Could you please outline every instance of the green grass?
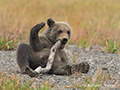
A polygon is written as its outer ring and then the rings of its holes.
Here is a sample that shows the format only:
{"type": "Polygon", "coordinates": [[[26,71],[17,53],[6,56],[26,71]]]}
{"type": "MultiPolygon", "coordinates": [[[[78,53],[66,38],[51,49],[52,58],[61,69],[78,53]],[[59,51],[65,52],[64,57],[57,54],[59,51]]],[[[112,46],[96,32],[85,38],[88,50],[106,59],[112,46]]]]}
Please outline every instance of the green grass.
{"type": "Polygon", "coordinates": [[[18,76],[17,78],[15,73],[15,76],[7,75],[4,73],[0,72],[0,90],[51,90],[51,87],[46,80],[46,83],[45,81],[42,87],[39,83],[38,83],[34,85],[33,84],[34,81],[33,80],[25,82],[21,82],[20,75],[18,79],[18,76]]]}
{"type": "Polygon", "coordinates": [[[102,72],[99,72],[97,75],[96,81],[94,82],[92,75],[91,77],[85,76],[85,79],[83,79],[81,84],[80,85],[77,81],[76,83],[75,77],[73,81],[73,86],[69,86],[65,88],[75,88],[85,90],[99,90],[99,88],[103,85],[101,84],[105,82],[105,80],[103,79],[106,79],[102,77],[105,77],[101,75],[103,75],[102,72]]]}
{"type": "Polygon", "coordinates": [[[118,52],[119,46],[120,48],[120,43],[118,41],[110,40],[106,40],[105,42],[107,50],[111,53],[113,53],[118,52]]]}
{"type": "Polygon", "coordinates": [[[88,39],[82,38],[80,40],[80,44],[82,48],[87,48],[89,45],[89,41],[86,40],[88,39]]]}
{"type": "Polygon", "coordinates": [[[1,35],[0,40],[0,50],[13,50],[16,46],[17,48],[18,40],[17,42],[16,37],[15,39],[13,35],[12,38],[8,33],[4,33],[3,38],[1,35]]]}
{"type": "Polygon", "coordinates": [[[73,55],[72,60],[74,64],[76,61],[75,52],[73,52],[73,55]]]}

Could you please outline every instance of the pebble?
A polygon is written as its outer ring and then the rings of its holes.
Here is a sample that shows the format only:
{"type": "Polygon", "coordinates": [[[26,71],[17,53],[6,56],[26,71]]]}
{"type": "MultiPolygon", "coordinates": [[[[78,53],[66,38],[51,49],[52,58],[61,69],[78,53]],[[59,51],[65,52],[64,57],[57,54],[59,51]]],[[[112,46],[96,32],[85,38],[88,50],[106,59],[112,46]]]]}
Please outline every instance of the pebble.
{"type": "MultiPolygon", "coordinates": [[[[47,81],[51,82],[50,81],[54,82],[54,85],[57,85],[57,89],[70,90],[80,90],[75,87],[68,89],[64,87],[69,86],[73,86],[74,81],[77,84],[83,83],[82,82],[82,80],[85,79],[85,76],[89,76],[87,77],[93,76],[96,70],[96,66],[102,66],[104,68],[109,68],[111,74],[114,79],[114,75],[119,81],[120,84],[120,56],[117,54],[107,53],[106,51],[102,51],[102,47],[96,46],[94,46],[89,49],[83,49],[79,47],[79,50],[77,47],[76,49],[74,45],[67,46],[69,47],[65,49],[69,58],[69,62],[73,62],[72,61],[73,52],[75,52],[76,60],[77,58],[76,63],[79,62],[85,62],[83,61],[91,62],[90,65],[90,69],[88,73],[87,74],[75,75],[68,76],[62,75],[51,75],[43,74],[38,77],[35,80],[34,78],[34,82],[39,83],[40,83],[42,86],[43,82],[47,81]]],[[[16,59],[16,51],[0,51],[0,70],[1,70],[12,75],[16,73],[15,72],[18,74],[20,74],[20,70],[17,64],[16,59]]],[[[27,75],[20,75],[23,82],[25,82],[32,79],[32,78],[27,75]]],[[[107,87],[103,86],[102,86],[100,90],[103,90],[107,87]]],[[[113,90],[118,90],[116,89],[115,89],[113,90]]],[[[112,90],[111,88],[110,90],[112,90]]]]}

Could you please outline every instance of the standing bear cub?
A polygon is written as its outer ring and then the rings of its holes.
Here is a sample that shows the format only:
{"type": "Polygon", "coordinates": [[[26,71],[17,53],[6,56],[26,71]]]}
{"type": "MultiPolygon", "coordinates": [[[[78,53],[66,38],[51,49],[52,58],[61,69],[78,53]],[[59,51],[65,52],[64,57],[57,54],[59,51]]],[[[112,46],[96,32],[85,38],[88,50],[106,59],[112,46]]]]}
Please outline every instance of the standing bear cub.
{"type": "Polygon", "coordinates": [[[50,52],[51,47],[59,40],[61,41],[61,45],[59,49],[57,49],[52,66],[51,70],[47,73],[50,74],[68,75],[74,74],[72,73],[76,72],[87,73],[89,70],[89,64],[87,62],[83,62],[75,64],[72,64],[68,63],[68,58],[64,50],[64,48],[66,44],[70,38],[71,34],[71,29],[69,24],[65,22],[57,22],[52,19],[53,18],[48,18],[47,21],[48,28],[44,33],[39,36],[38,37],[38,32],[45,26],[45,22],[38,24],[32,28],[30,32],[29,45],[27,44],[20,44],[17,51],[17,62],[19,66],[20,70],[22,74],[27,74],[32,77],[39,75],[37,74],[39,73],[35,71],[36,68],[40,66],[43,68],[45,68],[48,61],[48,59],[50,52]]]}

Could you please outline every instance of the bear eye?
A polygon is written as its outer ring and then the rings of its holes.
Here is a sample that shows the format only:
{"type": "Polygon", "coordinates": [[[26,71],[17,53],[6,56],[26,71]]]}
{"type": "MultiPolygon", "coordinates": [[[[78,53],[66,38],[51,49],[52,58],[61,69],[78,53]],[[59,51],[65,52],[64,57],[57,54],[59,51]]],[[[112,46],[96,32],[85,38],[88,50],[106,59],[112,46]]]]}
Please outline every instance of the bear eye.
{"type": "Polygon", "coordinates": [[[60,34],[64,31],[60,30],[59,29],[58,34],[60,34]]]}
{"type": "Polygon", "coordinates": [[[70,34],[70,31],[67,31],[68,35],[70,34]]]}

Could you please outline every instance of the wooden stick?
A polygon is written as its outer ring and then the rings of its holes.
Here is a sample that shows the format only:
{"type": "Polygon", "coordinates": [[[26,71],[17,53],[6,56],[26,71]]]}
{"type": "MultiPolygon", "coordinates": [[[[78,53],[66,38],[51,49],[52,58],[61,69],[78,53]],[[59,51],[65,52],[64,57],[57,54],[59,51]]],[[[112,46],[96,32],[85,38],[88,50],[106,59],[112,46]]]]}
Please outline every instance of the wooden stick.
{"type": "Polygon", "coordinates": [[[60,47],[61,43],[60,39],[59,41],[58,41],[54,44],[50,50],[50,54],[48,58],[47,66],[44,68],[43,68],[40,66],[34,70],[37,72],[40,73],[46,73],[51,69],[54,59],[55,54],[57,49],[60,47]]]}

